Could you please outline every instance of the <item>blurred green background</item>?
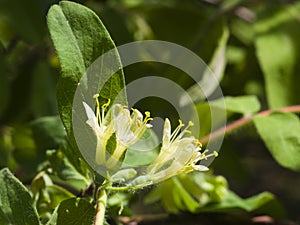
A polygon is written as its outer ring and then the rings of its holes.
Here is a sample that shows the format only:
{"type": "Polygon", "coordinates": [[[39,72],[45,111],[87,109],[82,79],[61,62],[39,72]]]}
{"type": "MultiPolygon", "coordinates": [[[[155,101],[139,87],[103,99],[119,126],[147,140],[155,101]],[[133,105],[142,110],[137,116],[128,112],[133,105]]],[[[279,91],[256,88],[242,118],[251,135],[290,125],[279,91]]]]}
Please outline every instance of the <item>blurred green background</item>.
{"type": "MultiPolygon", "coordinates": [[[[218,74],[224,96],[235,96],[252,95],[257,96],[261,104],[261,110],[278,108],[285,106],[300,104],[299,86],[300,82],[300,1],[282,0],[202,0],[111,0],[95,1],[78,1],[95,11],[106,26],[117,46],[131,41],[153,39],[168,41],[182,45],[199,55],[213,70],[222,67],[218,74]]],[[[24,183],[29,184],[36,171],[46,159],[45,150],[59,147],[50,141],[64,131],[56,128],[61,126],[58,116],[55,87],[59,76],[59,63],[47,30],[46,15],[50,6],[59,1],[43,0],[0,0],[0,168],[9,167],[24,183]],[[46,122],[47,126],[40,126],[46,122]]],[[[300,200],[300,183],[299,174],[282,167],[276,163],[258,136],[253,125],[248,125],[227,136],[222,146],[219,158],[211,165],[215,173],[225,176],[231,189],[244,198],[265,191],[274,193],[287,210],[289,218],[300,221],[298,204],[300,200]]],[[[164,65],[137,64],[124,69],[127,84],[143,75],[157,73],[174,80],[187,90],[194,83],[182,72],[164,65]]],[[[148,110],[150,104],[153,116],[169,116],[169,105],[162,100],[152,98],[141,101],[137,105],[140,110],[148,110]]],[[[234,112],[229,113],[228,122],[238,119],[242,116],[234,112]]],[[[176,120],[177,114],[171,119],[176,120]]],[[[201,135],[207,135],[204,130],[201,135]]]]}

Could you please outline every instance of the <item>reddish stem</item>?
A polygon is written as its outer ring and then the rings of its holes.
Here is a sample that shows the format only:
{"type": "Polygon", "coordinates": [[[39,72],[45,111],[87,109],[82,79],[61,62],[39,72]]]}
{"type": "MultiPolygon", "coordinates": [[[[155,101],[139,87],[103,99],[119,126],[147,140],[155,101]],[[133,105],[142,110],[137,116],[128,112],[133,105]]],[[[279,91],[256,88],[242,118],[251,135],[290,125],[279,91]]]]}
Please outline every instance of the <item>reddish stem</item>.
{"type": "Polygon", "coordinates": [[[300,105],[293,105],[295,106],[290,106],[276,109],[272,110],[266,110],[258,113],[254,115],[244,117],[232,123],[227,126],[221,128],[204,137],[199,141],[203,144],[205,144],[209,142],[209,141],[217,138],[222,136],[223,134],[227,134],[234,130],[239,128],[249,123],[253,120],[254,116],[265,116],[277,111],[278,112],[294,112],[292,113],[300,112],[300,105]]]}

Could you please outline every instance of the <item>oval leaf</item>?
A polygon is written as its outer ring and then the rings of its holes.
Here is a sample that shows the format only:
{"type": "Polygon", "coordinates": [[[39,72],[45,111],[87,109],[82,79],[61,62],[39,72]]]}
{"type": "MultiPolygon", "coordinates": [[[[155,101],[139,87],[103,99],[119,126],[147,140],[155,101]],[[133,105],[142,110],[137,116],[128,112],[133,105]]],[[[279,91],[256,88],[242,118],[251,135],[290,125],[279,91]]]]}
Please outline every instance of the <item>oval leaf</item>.
{"type": "Polygon", "coordinates": [[[24,185],[7,169],[0,170],[0,224],[13,225],[38,225],[40,224],[36,208],[34,206],[33,201],[28,191],[24,185]]]}
{"type": "Polygon", "coordinates": [[[265,144],[279,164],[283,166],[293,170],[300,171],[300,123],[299,118],[295,115],[291,113],[281,113],[277,112],[271,114],[267,116],[258,116],[254,117],[254,122],[259,134],[263,140],[265,144]]]}
{"type": "MultiPolygon", "coordinates": [[[[100,56],[107,51],[115,48],[115,45],[106,29],[96,14],[88,8],[76,3],[67,1],[62,1],[58,4],[51,7],[48,13],[47,19],[49,31],[59,58],[62,73],[57,88],[57,94],[58,106],[60,114],[70,140],[71,145],[73,149],[77,149],[74,153],[68,156],[73,163],[77,164],[77,168],[80,167],[78,159],[81,155],[77,147],[73,133],[72,118],[72,105],[75,92],[81,78],[91,64],[100,56]]],[[[104,99],[114,100],[120,92],[122,95],[124,104],[126,104],[126,96],[124,88],[125,85],[123,71],[119,69],[105,84],[100,92],[103,101],[108,101],[104,99]]],[[[121,61],[116,49],[114,53],[116,57],[114,63],[118,63],[122,69],[121,61]]],[[[99,71],[97,81],[102,83],[101,74],[99,71]]]]}
{"type": "Polygon", "coordinates": [[[95,210],[92,204],[86,200],[81,198],[71,198],[61,202],[54,212],[50,220],[47,224],[48,225],[75,225],[73,224],[82,225],[92,225],[93,223],[94,218],[95,214],[95,210]]]}

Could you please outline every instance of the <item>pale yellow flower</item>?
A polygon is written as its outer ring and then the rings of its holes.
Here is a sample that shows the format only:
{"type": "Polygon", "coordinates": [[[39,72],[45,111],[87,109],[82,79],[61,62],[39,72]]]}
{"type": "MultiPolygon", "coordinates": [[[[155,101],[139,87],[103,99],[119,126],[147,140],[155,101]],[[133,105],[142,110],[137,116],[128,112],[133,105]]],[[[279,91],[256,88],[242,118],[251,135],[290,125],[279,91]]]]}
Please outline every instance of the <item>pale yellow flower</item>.
{"type": "Polygon", "coordinates": [[[127,148],[136,143],[142,137],[146,130],[146,129],[151,127],[151,125],[147,123],[153,118],[150,118],[150,113],[148,112],[145,113],[145,119],[143,116],[137,109],[132,109],[132,113],[126,108],[116,104],[112,114],[112,118],[114,125],[114,131],[116,135],[116,139],[117,141],[115,150],[112,155],[107,162],[107,166],[110,168],[114,167],[119,162],[122,155],[123,155],[127,148]]]}
{"type": "Polygon", "coordinates": [[[112,169],[118,165],[122,156],[128,147],[136,143],[143,135],[147,128],[151,128],[151,125],[147,123],[152,119],[149,112],[145,112],[145,119],[143,116],[137,109],[132,109],[132,113],[125,107],[119,104],[113,104],[110,109],[107,113],[106,110],[110,103],[110,101],[100,107],[98,99],[98,95],[93,96],[96,100],[96,113],[92,110],[90,106],[84,102],[83,103],[88,119],[86,122],[93,130],[97,137],[96,153],[95,160],[97,164],[101,165],[105,165],[107,168],[112,169]],[[106,147],[108,141],[114,133],[116,136],[116,147],[111,155],[108,155],[106,147]]]}
{"type": "Polygon", "coordinates": [[[104,164],[106,157],[106,148],[107,142],[113,133],[114,131],[113,126],[113,122],[108,120],[108,119],[105,115],[105,111],[108,106],[110,102],[111,101],[109,101],[100,108],[99,102],[98,99],[98,95],[93,96],[96,100],[96,115],[89,105],[84,102],[83,103],[88,119],[86,122],[93,130],[97,138],[96,151],[96,153],[95,160],[97,164],[102,165],[104,164]]]}
{"type": "Polygon", "coordinates": [[[205,166],[196,164],[201,160],[213,156],[217,156],[216,151],[212,154],[206,155],[208,149],[201,153],[201,144],[199,140],[190,135],[189,127],[193,125],[191,122],[188,125],[182,132],[181,129],[184,125],[181,121],[177,128],[171,134],[171,125],[169,119],[165,120],[163,135],[162,146],[159,154],[155,160],[148,166],[146,175],[138,177],[132,181],[132,185],[138,185],[142,182],[151,184],[160,182],[182,173],[188,173],[194,171],[206,171],[209,169],[205,166]]]}

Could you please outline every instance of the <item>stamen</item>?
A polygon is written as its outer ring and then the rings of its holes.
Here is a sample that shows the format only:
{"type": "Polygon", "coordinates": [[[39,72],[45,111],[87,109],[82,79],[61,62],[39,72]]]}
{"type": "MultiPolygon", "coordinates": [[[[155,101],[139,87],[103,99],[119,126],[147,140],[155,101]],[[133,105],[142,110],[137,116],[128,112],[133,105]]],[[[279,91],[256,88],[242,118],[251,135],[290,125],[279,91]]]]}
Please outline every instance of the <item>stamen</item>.
{"type": "Polygon", "coordinates": [[[202,143],[197,139],[195,142],[195,145],[201,148],[202,147],[202,143]]]}
{"type": "Polygon", "coordinates": [[[190,126],[194,126],[194,123],[191,121],[190,120],[188,124],[189,128],[190,126]]]}
{"type": "Polygon", "coordinates": [[[101,121],[100,114],[100,108],[99,99],[98,101],[99,94],[95,94],[93,97],[96,101],[96,116],[99,122],[101,121]]]}
{"type": "Polygon", "coordinates": [[[150,113],[151,112],[147,111],[145,113],[144,123],[146,124],[148,122],[153,120],[154,119],[150,117],[150,113]]]}
{"type": "MultiPolygon", "coordinates": [[[[189,122],[185,129],[180,133],[176,139],[181,139],[184,135],[184,134],[188,133],[189,134],[193,133],[189,130],[188,129],[188,128],[194,125],[192,121],[189,121],[189,122]]],[[[184,126],[184,125],[181,120],[178,121],[180,122],[179,127],[180,125],[184,126]]]]}
{"type": "Polygon", "coordinates": [[[93,94],[93,98],[97,99],[99,96],[99,94],[95,94],[94,96],[93,94]]]}
{"type": "Polygon", "coordinates": [[[179,119],[179,126],[181,127],[185,126],[182,121],[182,120],[179,119]]]}
{"type": "Polygon", "coordinates": [[[150,117],[150,113],[151,112],[147,111],[145,112],[146,118],[150,117]]]}
{"type": "Polygon", "coordinates": [[[102,108],[102,112],[101,115],[102,113],[101,118],[101,122],[103,122],[105,117],[105,109],[109,106],[110,102],[110,99],[108,99],[108,102],[104,104],[103,104],[101,108],[102,108]]]}
{"type": "Polygon", "coordinates": [[[200,160],[203,159],[207,160],[209,157],[217,157],[218,156],[218,152],[214,151],[213,153],[206,155],[207,151],[208,152],[210,151],[207,149],[201,154],[200,159],[200,160]]]}
{"type": "Polygon", "coordinates": [[[107,103],[106,103],[102,105],[102,109],[104,109],[108,107],[110,105],[110,101],[112,100],[108,99],[107,103]]]}

